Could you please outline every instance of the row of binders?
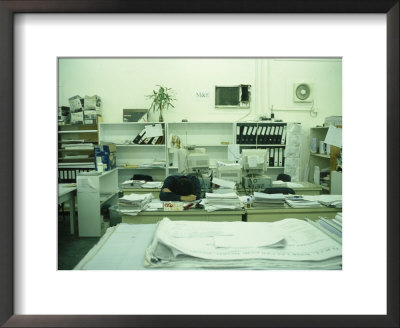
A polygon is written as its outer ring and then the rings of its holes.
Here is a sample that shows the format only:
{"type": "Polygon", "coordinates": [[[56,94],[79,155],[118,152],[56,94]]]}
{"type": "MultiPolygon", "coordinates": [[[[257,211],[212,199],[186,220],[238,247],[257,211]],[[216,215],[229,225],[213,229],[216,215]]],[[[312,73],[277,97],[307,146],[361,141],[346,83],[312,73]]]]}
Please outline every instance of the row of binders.
{"type": "Polygon", "coordinates": [[[278,147],[271,148],[273,147],[269,148],[266,148],[266,152],[267,164],[270,167],[280,167],[284,166],[284,159],[285,161],[284,154],[284,148],[278,147]]]}
{"type": "Polygon", "coordinates": [[[257,124],[253,125],[249,124],[238,124],[236,127],[236,142],[239,144],[280,144],[284,145],[286,142],[286,131],[287,127],[286,124],[262,124],[264,125],[257,124]]]}
{"type": "Polygon", "coordinates": [[[134,144],[153,145],[163,144],[164,142],[164,136],[146,137],[146,130],[145,128],[134,138],[133,142],[134,144]]]}

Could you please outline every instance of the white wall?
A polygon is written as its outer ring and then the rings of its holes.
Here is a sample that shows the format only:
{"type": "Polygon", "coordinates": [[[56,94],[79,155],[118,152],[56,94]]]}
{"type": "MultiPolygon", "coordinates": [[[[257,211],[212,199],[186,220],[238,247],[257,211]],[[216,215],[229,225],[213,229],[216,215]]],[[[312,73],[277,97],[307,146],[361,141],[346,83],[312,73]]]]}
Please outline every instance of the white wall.
{"type": "MultiPolygon", "coordinates": [[[[242,121],[254,120],[263,115],[270,116],[272,105],[274,109],[275,118],[288,122],[301,122],[303,129],[301,167],[300,171],[302,176],[308,159],[309,128],[323,123],[326,116],[342,115],[342,59],[277,59],[235,58],[126,58],[61,58],[59,62],[59,105],[68,105],[68,98],[77,95],[83,96],[96,94],[102,97],[104,122],[122,122],[122,108],[148,108],[151,102],[145,98],[159,84],[172,88],[176,91],[175,109],[163,112],[165,122],[173,122],[185,119],[192,121],[242,121]],[[214,109],[214,85],[234,85],[236,84],[251,84],[252,100],[250,109],[214,109]],[[297,104],[292,102],[293,82],[313,82],[314,96],[313,112],[309,110],[311,104],[297,104]],[[196,92],[209,93],[207,98],[196,97],[196,92]]],[[[150,119],[157,120],[158,114],[150,115],[150,119]]]]}

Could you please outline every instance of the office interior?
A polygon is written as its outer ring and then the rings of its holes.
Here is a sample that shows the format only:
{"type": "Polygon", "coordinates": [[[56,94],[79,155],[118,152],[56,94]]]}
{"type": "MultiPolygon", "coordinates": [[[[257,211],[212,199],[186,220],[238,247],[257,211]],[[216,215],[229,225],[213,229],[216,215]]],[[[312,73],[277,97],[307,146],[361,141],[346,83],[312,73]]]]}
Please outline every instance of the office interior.
{"type": "MultiPolygon", "coordinates": [[[[313,170],[310,166],[310,154],[311,130],[317,127],[328,127],[327,118],[342,118],[342,58],[331,57],[327,58],[58,58],[58,107],[69,106],[69,99],[77,95],[83,97],[97,95],[101,98],[101,117],[96,124],[124,124],[123,117],[124,109],[148,109],[152,101],[146,97],[161,85],[172,89],[176,99],[173,103],[174,107],[163,111],[163,123],[232,123],[232,128],[241,123],[297,123],[301,128],[300,137],[298,174],[291,182],[307,182],[314,185],[313,170]],[[249,86],[250,96],[248,106],[216,106],[216,86],[241,86],[249,86]],[[311,88],[312,101],[296,101],[294,97],[295,85],[306,84],[311,88]]],[[[75,194],[74,214],[75,230],[72,235],[68,211],[59,209],[59,269],[72,269],[96,244],[104,232],[97,236],[79,236],[79,200],[75,194]]],[[[135,172],[117,169],[119,196],[123,195],[120,183],[135,172]]],[[[147,116],[148,123],[159,124],[159,112],[148,111],[147,116]]],[[[273,181],[277,180],[278,174],[286,172],[282,170],[266,170],[266,175],[270,175],[273,181]]],[[[320,194],[330,194],[329,190],[320,189],[320,194]]],[[[156,180],[161,180],[164,176],[156,174],[156,180]]],[[[341,123],[334,126],[342,128],[341,123]]],[[[118,162],[118,148],[116,154],[118,162]]],[[[341,190],[334,193],[341,194],[341,190]]]]}

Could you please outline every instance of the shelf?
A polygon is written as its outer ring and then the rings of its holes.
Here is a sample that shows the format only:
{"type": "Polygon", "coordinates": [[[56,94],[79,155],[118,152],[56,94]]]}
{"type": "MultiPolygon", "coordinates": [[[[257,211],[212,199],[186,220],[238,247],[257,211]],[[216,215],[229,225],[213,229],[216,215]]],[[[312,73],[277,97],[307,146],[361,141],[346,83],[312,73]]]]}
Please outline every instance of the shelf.
{"type": "Polygon", "coordinates": [[[104,204],[105,203],[112,198],[117,195],[118,195],[118,192],[113,192],[115,193],[105,194],[100,194],[100,205],[104,204]]]}
{"type": "Polygon", "coordinates": [[[286,147],[286,144],[239,144],[239,146],[249,146],[258,147],[256,146],[264,147],[268,147],[272,146],[279,147],[286,147]]]}
{"type": "Polygon", "coordinates": [[[94,162],[71,162],[69,163],[65,162],[63,163],[58,163],[58,167],[63,168],[93,168],[95,167],[94,162]]]}
{"type": "Polygon", "coordinates": [[[94,150],[94,148],[89,148],[91,149],[85,148],[78,148],[74,149],[60,149],[57,151],[64,152],[78,152],[76,151],[82,152],[86,151],[93,152],[94,150]]]}
{"type": "Polygon", "coordinates": [[[116,144],[117,147],[150,147],[148,146],[157,147],[165,147],[165,144],[154,144],[156,145],[150,144],[116,144]]]}
{"type": "Polygon", "coordinates": [[[96,133],[99,131],[97,130],[71,130],[67,131],[58,131],[59,134],[75,134],[80,133],[78,134],[83,133],[96,133]]]}
{"type": "Polygon", "coordinates": [[[327,155],[315,153],[309,153],[314,156],[323,158],[330,159],[330,155],[327,155]]]}
{"type": "Polygon", "coordinates": [[[118,169],[122,169],[131,170],[133,169],[138,170],[142,170],[142,169],[144,170],[149,169],[153,170],[156,169],[160,169],[165,170],[165,167],[153,166],[155,167],[141,167],[138,165],[133,167],[117,166],[118,169]]]}

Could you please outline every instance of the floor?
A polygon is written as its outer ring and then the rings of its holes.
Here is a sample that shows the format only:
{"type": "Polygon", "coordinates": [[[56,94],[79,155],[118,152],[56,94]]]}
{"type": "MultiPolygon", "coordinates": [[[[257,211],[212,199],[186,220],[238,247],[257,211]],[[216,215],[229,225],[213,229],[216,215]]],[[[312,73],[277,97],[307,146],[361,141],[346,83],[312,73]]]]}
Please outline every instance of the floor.
{"type": "Polygon", "coordinates": [[[58,220],[58,270],[72,270],[86,254],[97,242],[99,239],[99,237],[79,237],[75,232],[75,236],[70,234],[70,230],[69,215],[67,214],[64,219],[60,214],[58,220]]]}

